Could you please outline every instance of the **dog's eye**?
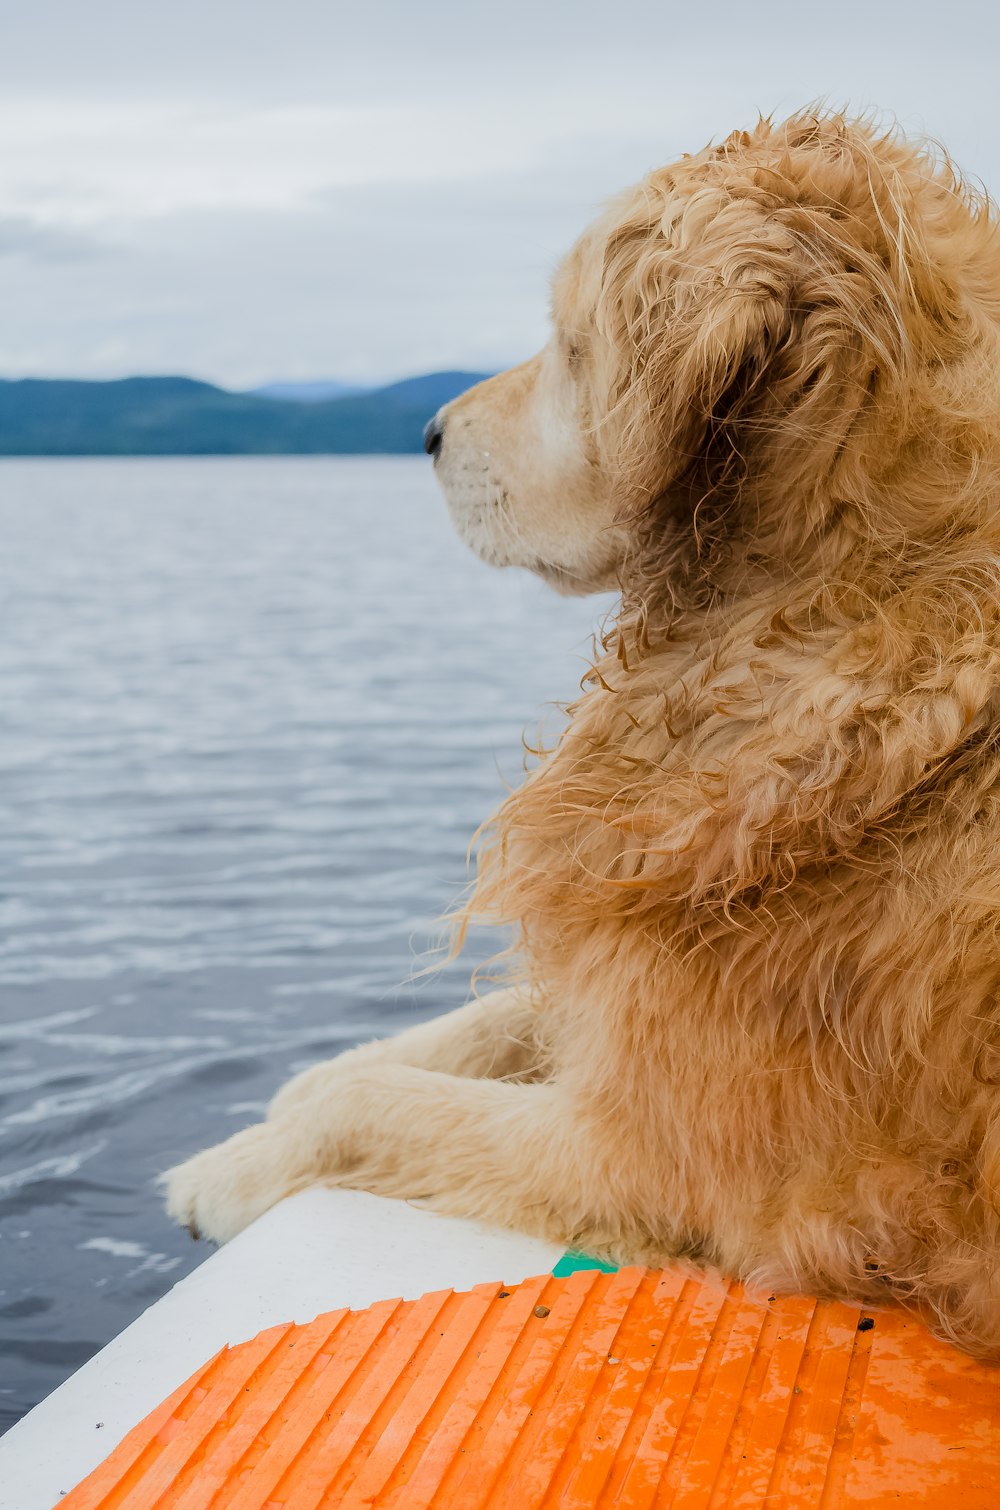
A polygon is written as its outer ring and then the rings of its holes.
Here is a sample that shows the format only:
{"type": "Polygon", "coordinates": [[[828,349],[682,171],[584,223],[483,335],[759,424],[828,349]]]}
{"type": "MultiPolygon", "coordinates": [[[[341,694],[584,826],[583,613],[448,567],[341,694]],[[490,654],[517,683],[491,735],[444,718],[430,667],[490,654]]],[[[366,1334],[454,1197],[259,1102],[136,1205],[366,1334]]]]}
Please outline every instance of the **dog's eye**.
{"type": "Polygon", "coordinates": [[[582,364],[585,357],[586,341],[577,330],[571,334],[567,329],[556,329],[556,347],[559,361],[565,364],[571,375],[575,375],[582,364]]]}

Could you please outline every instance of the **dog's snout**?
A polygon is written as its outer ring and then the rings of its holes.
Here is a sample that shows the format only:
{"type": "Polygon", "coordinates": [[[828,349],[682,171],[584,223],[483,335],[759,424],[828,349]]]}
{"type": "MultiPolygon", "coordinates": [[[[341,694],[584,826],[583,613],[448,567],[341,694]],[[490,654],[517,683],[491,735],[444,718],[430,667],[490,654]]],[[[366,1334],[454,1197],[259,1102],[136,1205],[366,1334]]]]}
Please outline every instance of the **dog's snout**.
{"type": "Polygon", "coordinates": [[[436,458],[441,448],[444,432],[444,423],[436,413],[426,425],[423,432],[423,446],[426,453],[432,457],[436,458]]]}

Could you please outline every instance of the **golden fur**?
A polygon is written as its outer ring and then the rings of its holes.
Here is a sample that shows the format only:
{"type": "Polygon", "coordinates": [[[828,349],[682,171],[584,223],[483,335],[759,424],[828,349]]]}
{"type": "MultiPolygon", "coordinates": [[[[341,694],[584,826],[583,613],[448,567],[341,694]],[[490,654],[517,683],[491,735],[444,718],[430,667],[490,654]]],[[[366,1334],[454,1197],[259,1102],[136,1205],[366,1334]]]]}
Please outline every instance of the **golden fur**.
{"type": "Polygon", "coordinates": [[[862,121],[807,115],[741,134],[650,176],[585,234],[556,279],[553,341],[544,354],[448,406],[438,469],[460,530],[486,558],[533,566],[565,590],[622,583],[622,604],[558,745],[502,807],[487,834],[466,915],[516,927],[517,952],[511,989],[301,1076],[278,1096],[268,1121],[174,1171],[171,1204],[176,1215],[223,1239],[287,1191],[317,1179],[428,1199],[439,1209],[515,1225],[621,1259],[691,1257],[766,1287],[914,1303],[938,1330],[977,1354],[1000,1350],[1000,237],[989,205],[966,190],[943,158],[862,121]]]}

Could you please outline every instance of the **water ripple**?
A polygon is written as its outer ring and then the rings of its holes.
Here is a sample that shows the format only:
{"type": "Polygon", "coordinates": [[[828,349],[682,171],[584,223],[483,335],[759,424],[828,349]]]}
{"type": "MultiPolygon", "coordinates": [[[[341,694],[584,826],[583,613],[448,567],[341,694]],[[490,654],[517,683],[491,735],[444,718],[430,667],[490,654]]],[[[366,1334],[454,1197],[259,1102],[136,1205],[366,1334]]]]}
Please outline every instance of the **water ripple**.
{"type": "Polygon", "coordinates": [[[478,935],[468,960],[414,981],[440,937],[437,919],[465,885],[467,840],[523,768],[522,731],[535,731],[546,698],[574,696],[600,604],[559,600],[530,579],[483,568],[455,539],[423,459],[297,459],[10,462],[0,463],[0,604],[0,1205],[0,1314],[9,1366],[0,1395],[0,1429],[185,1272],[200,1252],[164,1220],[154,1178],[168,1164],[254,1120],[293,1069],[462,1000],[470,966],[492,946],[478,935]]]}

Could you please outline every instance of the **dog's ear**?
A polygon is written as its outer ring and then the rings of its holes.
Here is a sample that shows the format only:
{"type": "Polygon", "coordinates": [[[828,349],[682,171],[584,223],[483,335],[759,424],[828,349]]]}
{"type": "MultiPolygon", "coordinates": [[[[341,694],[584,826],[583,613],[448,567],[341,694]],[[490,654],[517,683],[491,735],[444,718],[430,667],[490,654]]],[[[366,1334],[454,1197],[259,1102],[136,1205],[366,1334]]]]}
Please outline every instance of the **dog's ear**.
{"type": "Polygon", "coordinates": [[[775,187],[776,172],[716,178],[682,195],[649,180],[646,196],[608,235],[596,322],[605,353],[605,445],[617,475],[623,516],[636,515],[672,489],[684,489],[696,502],[709,496],[735,498],[752,478],[759,518],[767,514],[767,481],[773,477],[787,499],[794,496],[799,509],[829,470],[850,424],[880,372],[897,365],[903,336],[887,269],[863,249],[847,245],[831,217],[795,204],[775,187]]]}
{"type": "Polygon", "coordinates": [[[666,194],[658,219],[641,212],[622,223],[609,239],[596,323],[611,356],[606,423],[625,495],[639,503],[652,498],[688,469],[710,445],[717,452],[737,445],[735,430],[758,394],[771,358],[788,334],[796,249],[794,239],[780,224],[768,223],[756,204],[727,198],[714,184],[682,199],[666,194]]]}

